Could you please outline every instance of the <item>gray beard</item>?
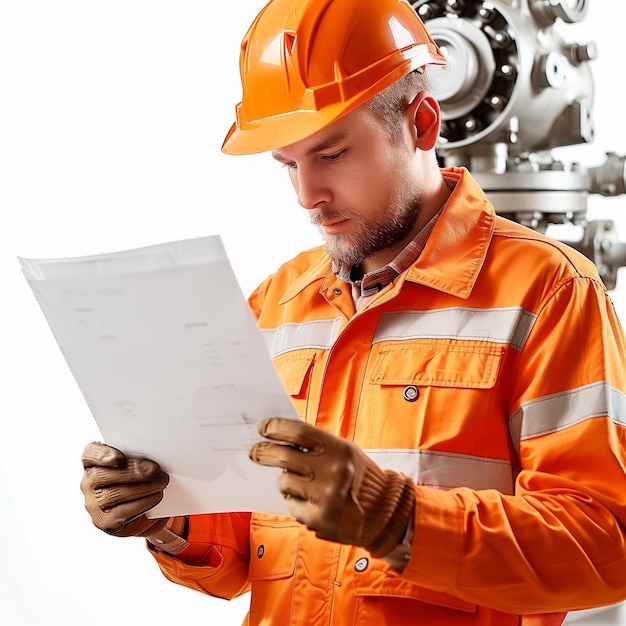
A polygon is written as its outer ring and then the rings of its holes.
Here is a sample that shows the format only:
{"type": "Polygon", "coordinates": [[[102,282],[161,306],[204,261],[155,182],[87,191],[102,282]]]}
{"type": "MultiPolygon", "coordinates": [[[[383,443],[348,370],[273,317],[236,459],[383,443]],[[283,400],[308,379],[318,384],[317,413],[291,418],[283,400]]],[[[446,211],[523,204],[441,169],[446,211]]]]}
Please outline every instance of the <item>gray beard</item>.
{"type": "Polygon", "coordinates": [[[407,233],[413,228],[419,217],[420,209],[409,210],[405,209],[402,215],[393,218],[378,227],[373,229],[369,228],[363,223],[359,222],[357,232],[351,235],[340,234],[336,235],[323,235],[326,243],[326,252],[337,266],[359,266],[363,261],[379,252],[396,244],[404,239],[407,233]]]}

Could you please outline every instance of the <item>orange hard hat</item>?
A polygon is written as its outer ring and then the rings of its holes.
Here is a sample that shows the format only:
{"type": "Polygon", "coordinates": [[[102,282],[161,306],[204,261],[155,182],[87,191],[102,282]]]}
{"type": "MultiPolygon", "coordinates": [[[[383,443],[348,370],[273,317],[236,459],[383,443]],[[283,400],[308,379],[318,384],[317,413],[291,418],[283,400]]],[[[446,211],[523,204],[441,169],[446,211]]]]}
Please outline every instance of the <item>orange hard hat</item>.
{"type": "Polygon", "coordinates": [[[429,64],[443,65],[447,62],[415,11],[406,0],[271,0],[253,21],[241,45],[240,68],[243,91],[242,101],[236,108],[236,121],[227,135],[222,147],[223,152],[230,154],[251,154],[286,146],[313,134],[360,105],[410,71],[429,64]]]}

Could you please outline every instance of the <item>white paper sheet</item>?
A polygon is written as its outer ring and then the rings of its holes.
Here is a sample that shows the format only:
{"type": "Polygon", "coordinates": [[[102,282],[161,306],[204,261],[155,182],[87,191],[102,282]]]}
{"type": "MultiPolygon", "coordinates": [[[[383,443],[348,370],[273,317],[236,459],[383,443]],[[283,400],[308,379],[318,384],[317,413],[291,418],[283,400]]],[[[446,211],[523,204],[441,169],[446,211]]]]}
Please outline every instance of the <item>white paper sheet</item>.
{"type": "Polygon", "coordinates": [[[265,343],[238,285],[219,236],[211,236],[120,252],[72,259],[18,259],[106,443],[133,455],[143,456],[157,461],[171,477],[162,502],[149,513],[153,517],[225,511],[259,511],[287,513],[276,487],[277,470],[256,465],[246,455],[251,444],[260,439],[255,427],[261,419],[271,416],[296,417],[295,411],[272,365],[265,343]]]}

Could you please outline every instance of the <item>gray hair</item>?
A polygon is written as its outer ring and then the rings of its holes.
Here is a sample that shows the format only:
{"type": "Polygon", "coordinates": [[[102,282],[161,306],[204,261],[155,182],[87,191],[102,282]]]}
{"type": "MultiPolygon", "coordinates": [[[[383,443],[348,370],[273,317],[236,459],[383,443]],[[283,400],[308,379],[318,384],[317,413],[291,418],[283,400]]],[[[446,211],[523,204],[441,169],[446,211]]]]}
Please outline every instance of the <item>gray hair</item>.
{"type": "Polygon", "coordinates": [[[419,69],[406,74],[370,99],[365,106],[378,116],[386,125],[393,136],[398,135],[404,118],[406,105],[421,91],[429,91],[430,87],[426,74],[419,69]]]}

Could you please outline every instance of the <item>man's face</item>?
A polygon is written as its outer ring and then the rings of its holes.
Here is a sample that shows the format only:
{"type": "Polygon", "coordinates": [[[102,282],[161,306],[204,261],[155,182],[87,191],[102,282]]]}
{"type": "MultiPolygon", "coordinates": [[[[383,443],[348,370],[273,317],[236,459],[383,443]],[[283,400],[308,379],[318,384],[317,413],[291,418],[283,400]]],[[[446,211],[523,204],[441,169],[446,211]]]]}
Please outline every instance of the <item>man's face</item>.
{"type": "Polygon", "coordinates": [[[310,221],[317,226],[324,237],[328,253],[335,262],[358,266],[363,264],[363,269],[368,272],[390,261],[409,239],[414,236],[422,202],[422,193],[416,166],[416,152],[407,129],[395,138],[381,120],[366,107],[360,107],[324,129],[305,139],[273,152],[273,157],[287,167],[300,205],[310,211],[310,221]]]}

